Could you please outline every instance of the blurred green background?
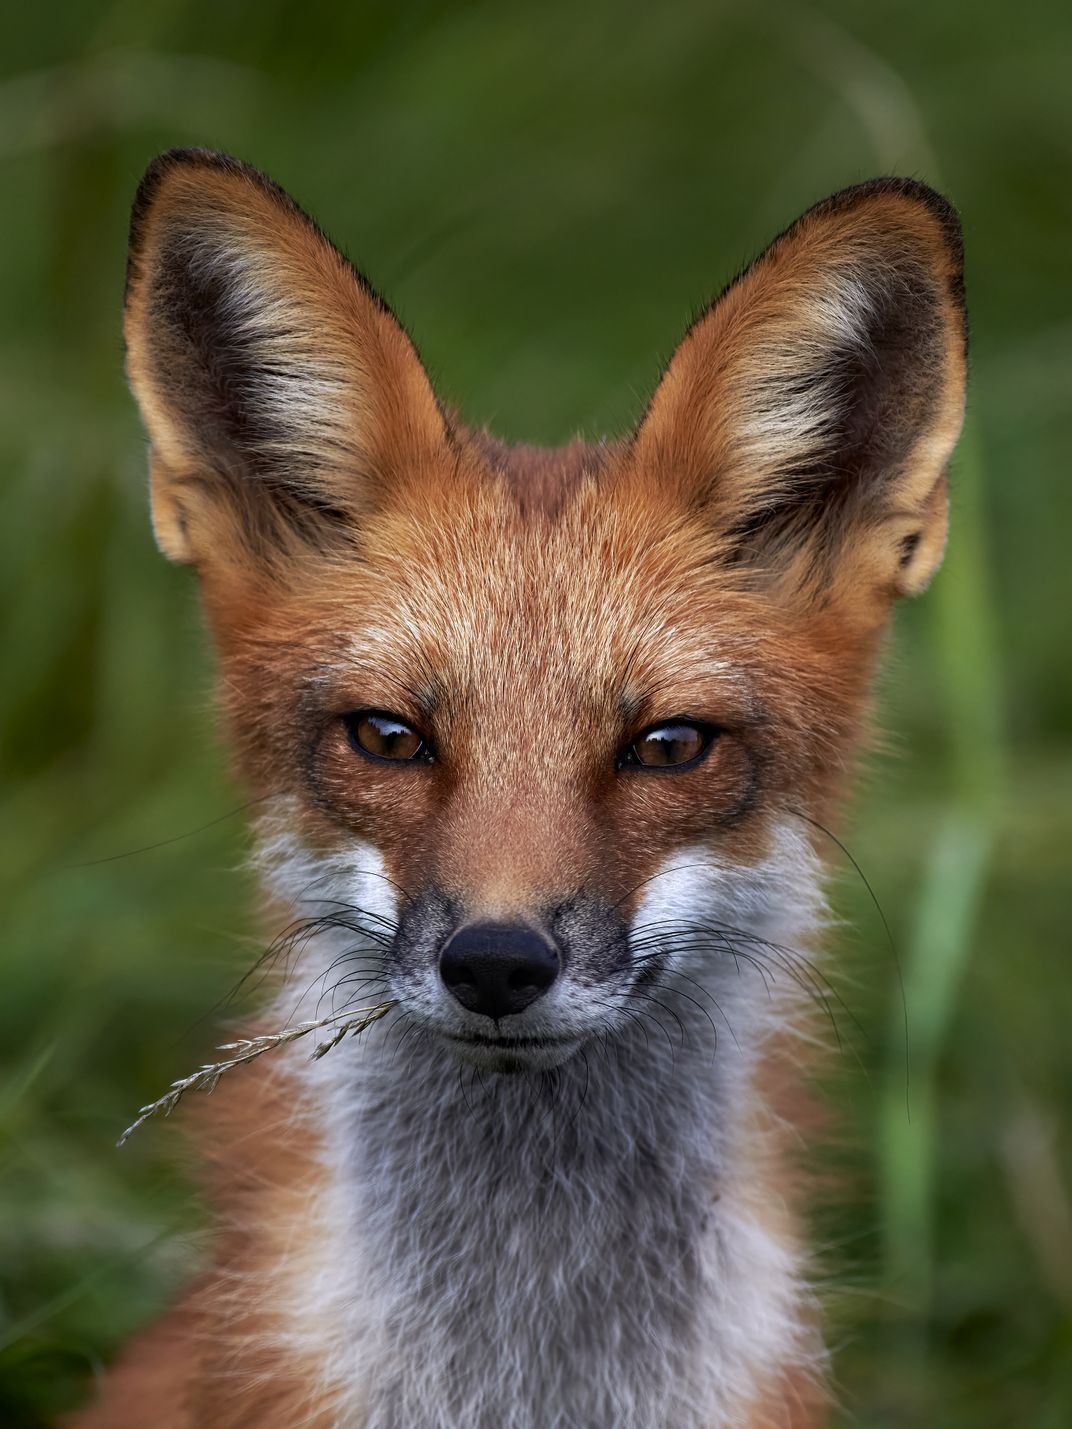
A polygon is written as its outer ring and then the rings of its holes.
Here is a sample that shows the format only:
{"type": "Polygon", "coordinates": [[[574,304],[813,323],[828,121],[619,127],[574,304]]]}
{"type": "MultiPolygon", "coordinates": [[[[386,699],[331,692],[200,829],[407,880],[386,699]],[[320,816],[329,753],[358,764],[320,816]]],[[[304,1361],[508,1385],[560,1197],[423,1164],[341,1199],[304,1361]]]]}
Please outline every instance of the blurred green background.
{"type": "Polygon", "coordinates": [[[113,1142],[136,1108],[194,1066],[218,1038],[211,1011],[255,955],[242,821],[217,741],[192,577],[157,558],[148,531],[142,434],[122,379],[119,319],[128,205],[147,159],[176,143],[227,148],[269,171],[321,220],[407,321],[446,399],[507,437],[550,441],[628,427],[693,309],[808,203],[881,171],[915,174],[943,187],[964,215],[973,342],[970,425],[955,466],[955,516],[948,564],[927,598],[900,613],[881,699],[888,748],[871,760],[844,838],[883,906],[903,974],[909,1045],[891,944],[856,871],[835,848],[834,902],[846,921],[831,949],[844,1047],[830,1074],[834,1132],[821,1154],[841,1186],[817,1217],[841,1423],[869,1426],[1065,1426],[1072,1423],[1072,1156],[1063,1117],[1072,1099],[1072,984],[1065,965],[1072,870],[1072,569],[1070,220],[1072,212],[1071,12],[1066,4],[558,4],[290,4],[248,0],[60,1],[5,10],[0,66],[0,547],[3,980],[0,1005],[0,1424],[37,1426],[76,1401],[125,1336],[164,1304],[194,1258],[200,1221],[170,1127],[154,1123],[120,1153],[113,1142]]]}

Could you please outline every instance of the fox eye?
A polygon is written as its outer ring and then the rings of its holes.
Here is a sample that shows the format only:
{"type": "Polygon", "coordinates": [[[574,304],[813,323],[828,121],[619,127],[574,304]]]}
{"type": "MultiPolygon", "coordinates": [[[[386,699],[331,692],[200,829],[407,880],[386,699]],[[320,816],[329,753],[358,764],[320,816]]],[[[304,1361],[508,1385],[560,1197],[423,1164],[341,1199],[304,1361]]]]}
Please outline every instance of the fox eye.
{"type": "Polygon", "coordinates": [[[682,720],[651,727],[638,736],[629,747],[622,761],[623,765],[655,769],[682,768],[699,760],[714,740],[716,732],[711,726],[682,720]]]}
{"type": "Polygon", "coordinates": [[[362,710],[345,715],[343,719],[351,745],[364,756],[385,761],[412,761],[429,758],[429,752],[424,738],[411,726],[399,717],[385,712],[370,710],[362,710]]]}

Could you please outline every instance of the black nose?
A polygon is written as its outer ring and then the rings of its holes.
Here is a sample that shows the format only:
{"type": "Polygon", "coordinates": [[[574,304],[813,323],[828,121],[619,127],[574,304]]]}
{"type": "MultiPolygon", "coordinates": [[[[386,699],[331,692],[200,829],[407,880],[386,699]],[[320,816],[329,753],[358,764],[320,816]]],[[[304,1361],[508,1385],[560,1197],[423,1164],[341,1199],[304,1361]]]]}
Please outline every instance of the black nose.
{"type": "Polygon", "coordinates": [[[549,989],[558,974],[560,963],[558,952],[550,942],[534,929],[520,924],[485,922],[462,927],[451,936],[441,952],[439,966],[442,979],[457,1001],[468,1010],[496,1019],[521,1012],[549,989]]]}

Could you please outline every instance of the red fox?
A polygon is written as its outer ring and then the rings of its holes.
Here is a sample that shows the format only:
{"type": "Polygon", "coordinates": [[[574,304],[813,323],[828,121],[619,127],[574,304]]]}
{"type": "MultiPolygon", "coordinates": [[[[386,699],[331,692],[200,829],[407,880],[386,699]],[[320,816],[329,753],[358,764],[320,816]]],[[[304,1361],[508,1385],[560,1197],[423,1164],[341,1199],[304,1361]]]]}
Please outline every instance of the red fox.
{"type": "Polygon", "coordinates": [[[820,829],[835,819],[867,717],[871,677],[894,596],[922,591],[941,559],[947,528],[946,466],[963,420],[966,345],[960,228],[952,207],[922,183],[886,177],[845,190],[811,208],[730,284],[686,332],[631,436],[543,452],[468,429],[438,401],[413,345],[383,301],[288,195],[252,168],[216,152],[168,152],[149,166],[133,208],[125,318],[129,378],[149,434],[153,528],[165,556],[196,566],[237,764],[258,803],[259,860],[273,916],[290,927],[271,1026],[287,1024],[300,998],[340,1011],[390,1000],[390,1013],[314,1062],[299,1043],[229,1077],[204,1105],[204,1152],[218,1232],[202,1273],[169,1316],[135,1341],[77,1424],[87,1429],[811,1429],[825,1421],[824,1354],[802,1223],[800,1085],[814,1035],[814,958],[824,922],[820,829]]]}

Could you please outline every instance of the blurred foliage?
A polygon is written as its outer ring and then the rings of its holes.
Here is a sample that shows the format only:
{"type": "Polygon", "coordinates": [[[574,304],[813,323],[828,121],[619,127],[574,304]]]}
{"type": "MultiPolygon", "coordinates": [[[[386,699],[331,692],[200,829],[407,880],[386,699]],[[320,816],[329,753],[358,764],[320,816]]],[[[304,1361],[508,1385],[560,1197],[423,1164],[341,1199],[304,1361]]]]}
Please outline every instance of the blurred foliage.
{"type": "Polygon", "coordinates": [[[909,1023],[909,1118],[900,989],[881,920],[851,864],[834,848],[835,903],[847,922],[833,949],[845,1050],[832,1074],[841,1194],[819,1217],[844,1424],[1059,1427],[1072,1421],[1072,1163],[1061,1121],[1072,1092],[1072,985],[1065,971],[1072,842],[1072,662],[1068,657],[1072,567],[1070,230],[1072,129],[1067,80],[1072,16],[1064,4],[731,3],[466,5],[63,0],[7,10],[0,64],[0,314],[0,584],[5,664],[0,722],[5,980],[0,1025],[0,1424],[33,1427],[75,1401],[124,1336],[163,1306],[191,1260],[201,1220],[167,1133],[151,1127],[120,1154],[112,1143],[131,1113],[214,1045],[213,1011],[254,955],[241,814],[217,743],[193,581],[154,555],[145,514],[143,440],[122,380],[119,321],[128,204],[146,161],[176,143],[226,148],[268,170],[324,222],[408,322],[445,397],[507,437],[549,440],[628,427],[691,311],[810,201],[878,171],[910,172],[940,183],[964,214],[973,333],[972,428],[957,467],[951,560],[929,596],[901,613],[881,700],[891,751],[874,759],[845,838],[883,906],[902,965],[909,1023]]]}

